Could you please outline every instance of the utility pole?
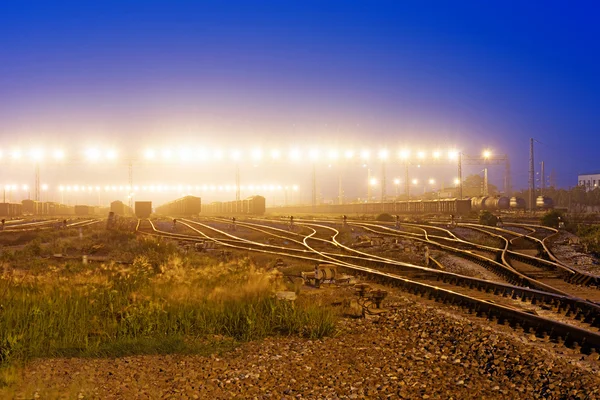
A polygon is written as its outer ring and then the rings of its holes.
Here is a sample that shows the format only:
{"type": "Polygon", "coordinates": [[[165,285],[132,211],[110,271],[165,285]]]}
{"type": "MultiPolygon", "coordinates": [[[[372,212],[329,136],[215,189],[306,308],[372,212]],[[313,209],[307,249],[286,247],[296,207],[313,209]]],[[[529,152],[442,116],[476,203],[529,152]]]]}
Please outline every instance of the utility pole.
{"type": "Polygon", "coordinates": [[[367,185],[367,202],[370,202],[371,198],[371,169],[369,168],[368,167],[367,185]]]}
{"type": "Polygon", "coordinates": [[[483,190],[483,194],[484,196],[488,196],[489,195],[488,182],[488,171],[487,166],[485,169],[484,167],[484,171],[483,190]]]}
{"type": "Polygon", "coordinates": [[[338,204],[342,205],[343,203],[343,193],[342,182],[341,171],[338,175],[338,204]]]}
{"type": "Polygon", "coordinates": [[[459,189],[459,199],[462,199],[463,197],[463,191],[462,172],[462,152],[459,152],[458,155],[458,169],[459,189]]]}
{"type": "Polygon", "coordinates": [[[40,167],[39,162],[36,162],[35,167],[35,201],[40,201],[40,167]]]}
{"type": "Polygon", "coordinates": [[[540,195],[543,196],[545,191],[545,172],[544,161],[541,161],[541,182],[540,186],[541,190],[540,195]]]}
{"type": "Polygon", "coordinates": [[[506,159],[505,160],[505,168],[504,185],[505,196],[510,196],[512,191],[511,185],[510,168],[510,164],[509,160],[508,155],[505,155],[506,159]]]}
{"type": "Polygon", "coordinates": [[[405,166],[405,192],[407,199],[407,201],[410,200],[410,191],[409,172],[409,167],[408,169],[409,164],[408,161],[406,161],[405,166]]]}
{"type": "Polygon", "coordinates": [[[240,178],[240,174],[239,163],[236,163],[235,179],[236,181],[236,201],[240,201],[241,199],[241,195],[240,178]]]}
{"type": "Polygon", "coordinates": [[[530,210],[532,213],[535,208],[535,179],[534,156],[534,139],[530,137],[530,149],[529,172],[529,194],[530,210]]]}
{"type": "Polygon", "coordinates": [[[384,203],[386,198],[386,170],[385,161],[382,161],[382,173],[381,192],[381,203],[384,203]]]}
{"type": "Polygon", "coordinates": [[[313,162],[312,169],[312,203],[313,209],[316,208],[317,204],[317,193],[316,172],[316,164],[317,163],[313,162]]]}
{"type": "Polygon", "coordinates": [[[129,167],[129,189],[129,199],[128,203],[129,207],[133,210],[133,164],[132,160],[129,160],[128,169],[129,167]]]}

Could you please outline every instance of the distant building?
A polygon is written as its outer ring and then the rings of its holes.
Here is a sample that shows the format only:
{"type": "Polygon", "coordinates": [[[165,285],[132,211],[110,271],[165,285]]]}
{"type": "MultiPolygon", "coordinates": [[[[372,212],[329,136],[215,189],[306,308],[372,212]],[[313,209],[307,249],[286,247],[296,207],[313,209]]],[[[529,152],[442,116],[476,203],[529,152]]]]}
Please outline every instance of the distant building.
{"type": "Polygon", "coordinates": [[[581,174],[578,175],[578,185],[586,187],[586,191],[590,191],[600,186],[600,171],[595,171],[597,172],[593,172],[581,174]]]}

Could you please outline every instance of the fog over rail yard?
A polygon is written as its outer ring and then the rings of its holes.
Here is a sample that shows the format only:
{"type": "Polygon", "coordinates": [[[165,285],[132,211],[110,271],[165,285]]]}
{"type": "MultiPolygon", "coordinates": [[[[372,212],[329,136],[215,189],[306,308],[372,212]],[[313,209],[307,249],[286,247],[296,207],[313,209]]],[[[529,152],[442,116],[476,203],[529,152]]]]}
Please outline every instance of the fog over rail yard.
{"type": "Polygon", "coordinates": [[[476,2],[415,4],[326,2],[235,2],[220,2],[20,2],[0,5],[0,290],[0,399],[600,399],[600,170],[597,159],[600,91],[598,5],[565,3],[493,5],[476,2]]]}

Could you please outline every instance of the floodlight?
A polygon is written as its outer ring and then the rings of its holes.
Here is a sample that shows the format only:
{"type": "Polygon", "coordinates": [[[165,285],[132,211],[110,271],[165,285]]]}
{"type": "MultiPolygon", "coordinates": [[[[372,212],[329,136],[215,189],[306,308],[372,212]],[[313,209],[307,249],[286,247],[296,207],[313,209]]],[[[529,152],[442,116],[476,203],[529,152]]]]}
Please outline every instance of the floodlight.
{"type": "Polygon", "coordinates": [[[454,160],[458,158],[459,152],[455,150],[449,150],[448,153],[448,157],[450,160],[454,160]]]}
{"type": "Polygon", "coordinates": [[[454,180],[454,184],[458,185],[460,184],[460,180],[459,178],[455,178],[454,180]]]}
{"type": "Polygon", "coordinates": [[[109,160],[115,160],[117,157],[117,153],[116,151],[111,149],[106,152],[106,158],[109,160]]]}
{"type": "Polygon", "coordinates": [[[22,190],[27,191],[28,189],[28,185],[23,185],[22,188],[22,190]]]}
{"type": "Polygon", "coordinates": [[[339,152],[336,150],[330,150],[328,153],[328,158],[331,160],[337,160],[339,157],[339,152]]]}
{"type": "Polygon", "coordinates": [[[319,151],[317,149],[313,149],[309,151],[309,158],[314,161],[316,161],[318,159],[319,155],[319,151]]]}
{"type": "Polygon", "coordinates": [[[100,157],[100,152],[98,149],[94,148],[90,148],[85,151],[85,155],[88,160],[91,161],[97,161],[100,157]]]}
{"type": "Polygon", "coordinates": [[[41,187],[42,190],[44,191],[48,190],[48,185],[46,184],[42,184],[41,187]]]}
{"type": "Polygon", "coordinates": [[[370,154],[369,150],[365,150],[367,149],[361,151],[360,156],[363,160],[365,160],[369,159],[370,155],[370,154]]]}
{"type": "Polygon", "coordinates": [[[352,159],[354,156],[354,151],[350,150],[346,150],[344,154],[345,158],[348,159],[352,159]]]}
{"type": "Polygon", "coordinates": [[[403,160],[407,160],[410,156],[410,151],[406,149],[404,149],[399,152],[399,158],[403,160]]]}
{"type": "Polygon", "coordinates": [[[438,159],[440,156],[440,152],[438,151],[434,151],[432,154],[432,155],[434,159],[438,159]]]}
{"type": "Polygon", "coordinates": [[[417,157],[420,159],[424,159],[425,157],[425,153],[424,151],[420,151],[417,153],[417,157]]]}
{"type": "Polygon", "coordinates": [[[30,152],[30,156],[33,161],[40,161],[43,159],[44,155],[44,151],[41,149],[32,149],[30,152]]]}
{"type": "Polygon", "coordinates": [[[144,152],[144,158],[147,159],[153,159],[156,157],[156,153],[154,149],[146,149],[144,152]]]}
{"type": "Polygon", "coordinates": [[[484,150],[482,154],[485,159],[490,158],[492,154],[490,150],[484,150]]]}
{"type": "Polygon", "coordinates": [[[251,152],[251,156],[253,160],[257,161],[261,159],[262,157],[262,150],[257,148],[258,149],[253,149],[251,152]]]}
{"type": "Polygon", "coordinates": [[[233,150],[231,153],[231,158],[235,161],[239,161],[241,157],[241,152],[238,150],[233,150]]]}
{"type": "Polygon", "coordinates": [[[202,148],[199,148],[196,153],[199,160],[205,160],[207,157],[207,153],[206,149],[202,148]]]}
{"type": "Polygon", "coordinates": [[[280,159],[281,155],[280,151],[276,149],[272,149],[270,153],[272,159],[280,159]]]}
{"type": "Polygon", "coordinates": [[[191,152],[189,149],[183,148],[179,150],[179,157],[181,161],[189,161],[191,158],[191,152]]]}
{"type": "Polygon", "coordinates": [[[369,182],[371,186],[372,185],[373,186],[377,184],[377,179],[375,178],[371,178],[369,182]]]}
{"type": "Polygon", "coordinates": [[[414,185],[418,184],[418,179],[413,179],[412,182],[414,185]]]}
{"type": "Polygon", "coordinates": [[[395,185],[399,185],[400,183],[400,179],[396,179],[398,178],[394,179],[394,181],[393,181],[395,185]]]}
{"type": "Polygon", "coordinates": [[[220,150],[214,150],[213,155],[213,157],[217,160],[219,160],[223,158],[223,152],[220,150]]]}
{"type": "Polygon", "coordinates": [[[22,155],[21,151],[19,150],[13,150],[11,154],[12,158],[16,160],[17,160],[21,159],[22,155]]]}
{"type": "Polygon", "coordinates": [[[169,149],[163,149],[161,153],[163,159],[171,159],[172,155],[172,151],[169,149]]]}
{"type": "Polygon", "coordinates": [[[299,189],[300,188],[296,185],[293,185],[292,190],[294,191],[298,191],[299,189]]]}
{"type": "Polygon", "coordinates": [[[379,151],[378,156],[381,160],[386,160],[388,157],[389,153],[387,149],[383,149],[379,151]]]}
{"type": "Polygon", "coordinates": [[[429,179],[429,184],[433,185],[434,183],[435,185],[435,180],[433,179],[429,179]]]}
{"type": "Polygon", "coordinates": [[[300,159],[301,154],[299,150],[297,149],[291,149],[289,155],[290,159],[295,161],[300,159]]]}

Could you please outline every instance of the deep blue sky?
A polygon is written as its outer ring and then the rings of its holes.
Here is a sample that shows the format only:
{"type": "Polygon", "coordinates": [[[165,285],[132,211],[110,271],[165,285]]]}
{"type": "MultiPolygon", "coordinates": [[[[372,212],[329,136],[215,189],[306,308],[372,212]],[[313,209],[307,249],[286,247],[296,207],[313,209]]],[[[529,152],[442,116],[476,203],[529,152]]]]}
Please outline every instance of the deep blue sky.
{"type": "Polygon", "coordinates": [[[547,171],[556,170],[559,186],[576,185],[577,173],[600,169],[597,155],[600,147],[600,7],[597,2],[472,1],[388,1],[300,1],[296,2],[226,1],[74,1],[20,1],[0,2],[0,147],[5,148],[17,142],[25,145],[38,141],[81,147],[93,142],[134,149],[174,140],[259,144],[316,143],[398,147],[455,146],[468,154],[478,154],[485,146],[511,157],[514,189],[526,188],[530,137],[537,138],[536,161],[545,160],[547,171]]]}

